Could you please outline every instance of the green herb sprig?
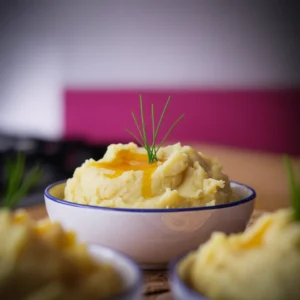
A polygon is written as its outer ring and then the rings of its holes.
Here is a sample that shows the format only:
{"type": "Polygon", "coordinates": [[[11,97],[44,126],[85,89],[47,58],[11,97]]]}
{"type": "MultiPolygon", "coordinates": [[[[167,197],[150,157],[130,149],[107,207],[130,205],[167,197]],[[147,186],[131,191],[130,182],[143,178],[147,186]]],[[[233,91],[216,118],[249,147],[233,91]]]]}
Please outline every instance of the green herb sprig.
{"type": "Polygon", "coordinates": [[[132,131],[126,128],[127,132],[132,135],[139,144],[146,149],[148,155],[148,159],[149,163],[152,163],[158,161],[157,157],[157,153],[166,140],[167,138],[175,127],[184,116],[183,114],[175,121],[166,134],[158,146],[156,146],[157,136],[164,117],[168,106],[172,96],[169,96],[159,120],[156,128],[155,119],[154,104],[151,105],[152,129],[152,143],[148,142],[145,123],[144,116],[144,111],[143,104],[142,95],[140,95],[140,108],[141,114],[142,130],[140,127],[134,112],[131,113],[135,124],[139,132],[140,138],[135,135],[132,131]]]}
{"type": "Polygon", "coordinates": [[[288,178],[290,192],[291,206],[292,204],[294,218],[296,221],[300,221],[300,182],[299,178],[298,181],[295,174],[294,175],[292,164],[290,158],[286,155],[285,154],[283,158],[288,178]]]}
{"type": "Polygon", "coordinates": [[[4,185],[3,189],[2,200],[0,203],[1,206],[9,208],[14,208],[28,193],[38,182],[42,178],[42,173],[39,165],[36,165],[33,167],[25,174],[25,170],[26,162],[25,157],[23,153],[19,153],[16,158],[9,158],[7,157],[4,161],[4,185]]]}

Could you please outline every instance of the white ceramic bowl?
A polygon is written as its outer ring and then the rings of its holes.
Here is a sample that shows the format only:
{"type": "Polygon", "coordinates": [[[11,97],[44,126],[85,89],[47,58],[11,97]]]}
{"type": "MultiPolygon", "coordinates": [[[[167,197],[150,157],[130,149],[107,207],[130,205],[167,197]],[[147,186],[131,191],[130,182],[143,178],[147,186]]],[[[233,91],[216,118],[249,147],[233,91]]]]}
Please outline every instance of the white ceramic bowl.
{"type": "Polygon", "coordinates": [[[115,297],[107,299],[110,300],[141,300],[143,292],[142,277],[141,271],[137,265],[130,259],[122,254],[105,247],[97,245],[89,245],[89,251],[91,254],[97,261],[109,263],[114,266],[123,279],[125,285],[125,289],[123,293],[115,297]]]}
{"type": "Polygon", "coordinates": [[[169,262],[181,254],[194,249],[207,240],[213,231],[222,231],[228,234],[243,231],[246,227],[254,208],[255,190],[243,184],[231,182],[231,186],[241,200],[222,205],[179,209],[133,209],[111,208],[78,204],[64,201],[64,194],[65,180],[51,185],[45,191],[45,201],[49,218],[53,221],[59,221],[66,229],[75,231],[79,239],[84,242],[103,245],[119,251],[129,256],[136,261],[144,268],[166,268],[169,262]]]}

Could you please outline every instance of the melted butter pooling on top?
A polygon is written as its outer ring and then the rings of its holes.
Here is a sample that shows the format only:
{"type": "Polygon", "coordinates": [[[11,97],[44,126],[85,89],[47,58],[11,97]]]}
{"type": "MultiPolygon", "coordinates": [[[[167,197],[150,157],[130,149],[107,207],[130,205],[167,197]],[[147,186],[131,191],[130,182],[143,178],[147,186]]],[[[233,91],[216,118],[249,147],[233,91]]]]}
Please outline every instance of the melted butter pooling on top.
{"type": "Polygon", "coordinates": [[[152,175],[157,168],[159,166],[160,162],[149,163],[147,154],[136,153],[129,150],[122,150],[117,152],[116,156],[114,160],[110,162],[95,162],[90,165],[98,168],[102,168],[110,170],[115,172],[112,174],[105,174],[105,177],[114,178],[121,176],[124,172],[131,171],[143,171],[142,192],[142,196],[145,198],[150,198],[153,196],[152,189],[152,175]]]}

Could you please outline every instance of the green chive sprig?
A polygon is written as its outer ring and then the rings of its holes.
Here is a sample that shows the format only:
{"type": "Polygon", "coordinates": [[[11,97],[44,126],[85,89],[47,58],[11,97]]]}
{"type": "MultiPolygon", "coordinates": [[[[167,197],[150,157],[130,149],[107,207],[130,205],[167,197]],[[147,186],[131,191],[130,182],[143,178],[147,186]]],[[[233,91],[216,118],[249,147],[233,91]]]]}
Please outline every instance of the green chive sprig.
{"type": "Polygon", "coordinates": [[[0,197],[0,206],[10,208],[14,208],[28,193],[38,182],[41,178],[42,174],[39,164],[34,166],[27,172],[25,172],[26,160],[24,154],[19,153],[16,158],[9,158],[7,157],[4,161],[4,184],[2,197],[0,197]]]}
{"type": "Polygon", "coordinates": [[[156,147],[157,137],[158,133],[164,117],[168,106],[172,96],[169,96],[159,120],[159,121],[156,127],[155,121],[154,104],[151,105],[152,129],[152,143],[149,143],[147,136],[144,115],[144,111],[143,104],[142,95],[140,95],[140,102],[141,120],[142,124],[141,129],[134,112],[131,113],[135,124],[138,130],[140,137],[138,137],[130,130],[126,128],[126,131],[133,136],[136,141],[143,147],[147,150],[148,158],[149,163],[157,162],[158,161],[157,157],[157,153],[168,137],[175,127],[180,121],[184,117],[184,113],[175,121],[166,134],[160,143],[156,147]]]}
{"type": "Polygon", "coordinates": [[[296,176],[294,173],[292,165],[290,158],[286,155],[283,157],[287,174],[288,178],[290,192],[291,206],[292,204],[294,218],[296,221],[300,221],[300,180],[297,180],[296,176]]]}

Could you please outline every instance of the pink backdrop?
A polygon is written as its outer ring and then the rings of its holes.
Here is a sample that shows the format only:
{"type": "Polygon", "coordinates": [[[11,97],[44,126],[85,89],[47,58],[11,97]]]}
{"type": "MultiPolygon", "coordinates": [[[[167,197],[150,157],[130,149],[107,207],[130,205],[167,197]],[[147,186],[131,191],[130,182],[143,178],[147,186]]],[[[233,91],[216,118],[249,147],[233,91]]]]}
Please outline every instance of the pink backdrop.
{"type": "Polygon", "coordinates": [[[287,152],[291,154],[300,154],[300,145],[298,141],[300,129],[299,125],[300,107],[300,90],[242,90],[238,91],[232,90],[196,90],[192,91],[186,90],[80,90],[68,89],[65,93],[65,138],[81,138],[92,143],[108,143],[127,142],[131,140],[131,136],[123,128],[128,127],[136,132],[135,126],[132,120],[131,113],[132,109],[140,118],[139,103],[139,93],[143,95],[144,102],[147,113],[147,126],[151,129],[151,103],[155,103],[156,119],[157,120],[169,95],[171,95],[172,99],[163,123],[161,130],[160,138],[180,114],[185,113],[185,117],[175,129],[168,140],[170,142],[180,141],[184,143],[195,141],[253,149],[272,152],[287,152]]]}

